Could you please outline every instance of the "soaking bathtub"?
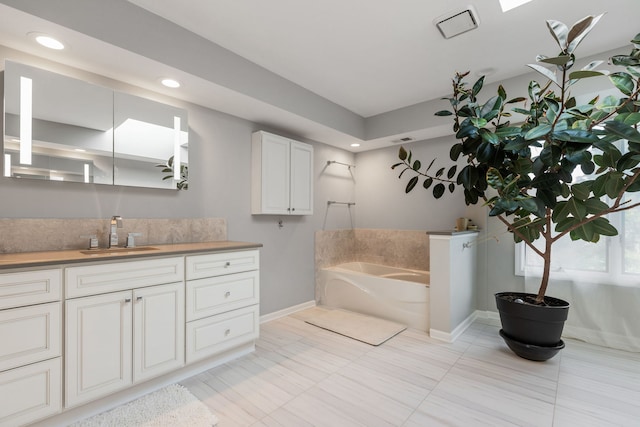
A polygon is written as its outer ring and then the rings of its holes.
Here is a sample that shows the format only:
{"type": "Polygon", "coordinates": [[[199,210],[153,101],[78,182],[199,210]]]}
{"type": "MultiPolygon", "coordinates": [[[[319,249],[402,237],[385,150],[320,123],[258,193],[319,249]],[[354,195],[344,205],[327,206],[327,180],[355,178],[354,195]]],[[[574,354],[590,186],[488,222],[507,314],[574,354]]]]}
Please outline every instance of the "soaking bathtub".
{"type": "Polygon", "coordinates": [[[318,303],[329,307],[340,308],[398,322],[425,332],[429,331],[429,271],[404,269],[375,264],[360,262],[350,262],[319,270],[318,280],[318,303]]]}

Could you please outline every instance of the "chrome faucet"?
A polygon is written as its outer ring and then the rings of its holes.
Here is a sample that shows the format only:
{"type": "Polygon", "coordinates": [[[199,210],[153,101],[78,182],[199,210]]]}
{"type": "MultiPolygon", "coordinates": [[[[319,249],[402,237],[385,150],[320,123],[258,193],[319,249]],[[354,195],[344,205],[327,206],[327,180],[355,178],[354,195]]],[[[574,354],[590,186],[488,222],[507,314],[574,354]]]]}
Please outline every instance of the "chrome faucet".
{"type": "Polygon", "coordinates": [[[110,223],[109,244],[109,248],[118,247],[118,241],[117,228],[122,228],[122,217],[118,216],[112,216],[110,223]]]}

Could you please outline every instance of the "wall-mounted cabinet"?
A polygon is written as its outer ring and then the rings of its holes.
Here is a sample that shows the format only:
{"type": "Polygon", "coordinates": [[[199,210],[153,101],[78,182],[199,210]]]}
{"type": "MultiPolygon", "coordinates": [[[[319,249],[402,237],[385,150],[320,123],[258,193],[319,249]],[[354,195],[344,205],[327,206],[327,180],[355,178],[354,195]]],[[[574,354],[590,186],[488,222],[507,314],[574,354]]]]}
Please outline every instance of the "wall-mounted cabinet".
{"type": "Polygon", "coordinates": [[[186,110],[175,107],[27,65],[6,61],[4,75],[4,177],[10,177],[157,188],[176,189],[183,178],[163,179],[169,174],[156,165],[167,163],[171,157],[181,165],[188,166],[188,127],[186,110]]]}
{"type": "Polygon", "coordinates": [[[252,134],[252,214],[305,215],[313,214],[313,146],[263,131],[252,134]]]}

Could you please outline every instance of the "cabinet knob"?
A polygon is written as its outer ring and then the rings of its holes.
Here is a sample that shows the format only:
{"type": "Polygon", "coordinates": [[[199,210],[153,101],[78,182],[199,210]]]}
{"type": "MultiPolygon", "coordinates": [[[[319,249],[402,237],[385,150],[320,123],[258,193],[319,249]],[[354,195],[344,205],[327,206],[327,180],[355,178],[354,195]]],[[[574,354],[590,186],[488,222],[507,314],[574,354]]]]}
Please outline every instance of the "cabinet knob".
{"type": "Polygon", "coordinates": [[[291,211],[295,211],[295,208],[292,208],[291,211]]]}
{"type": "Polygon", "coordinates": [[[126,303],[127,303],[131,302],[131,298],[127,298],[123,301],[126,303]]]}
{"type": "Polygon", "coordinates": [[[230,332],[230,329],[226,329],[224,334],[225,336],[229,336],[230,332]]]}
{"type": "Polygon", "coordinates": [[[227,261],[224,266],[226,268],[231,266],[231,262],[229,261],[227,261]]]}
{"type": "Polygon", "coordinates": [[[226,297],[224,298],[228,298],[231,294],[230,291],[226,291],[228,292],[225,292],[224,296],[226,297]]]}
{"type": "Polygon", "coordinates": [[[144,298],[142,296],[138,296],[137,298],[136,296],[136,301],[140,301],[144,298]]]}

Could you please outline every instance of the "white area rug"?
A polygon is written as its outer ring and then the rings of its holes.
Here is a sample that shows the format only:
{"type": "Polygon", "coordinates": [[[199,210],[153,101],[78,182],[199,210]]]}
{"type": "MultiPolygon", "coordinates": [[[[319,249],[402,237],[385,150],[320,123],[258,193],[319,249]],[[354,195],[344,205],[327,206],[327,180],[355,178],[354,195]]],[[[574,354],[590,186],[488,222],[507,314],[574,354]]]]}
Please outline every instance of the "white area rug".
{"type": "Polygon", "coordinates": [[[311,324],[371,345],[377,346],[391,338],[406,329],[405,325],[374,317],[348,311],[335,309],[306,320],[307,323],[311,324]]]}
{"type": "Polygon", "coordinates": [[[194,396],[184,387],[178,384],[174,384],[151,393],[129,403],[97,415],[72,425],[72,427],[185,427],[209,427],[217,425],[218,419],[211,413],[207,407],[194,396]]]}

